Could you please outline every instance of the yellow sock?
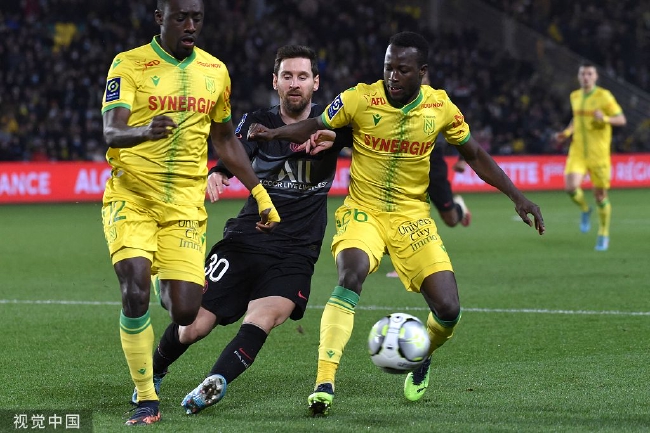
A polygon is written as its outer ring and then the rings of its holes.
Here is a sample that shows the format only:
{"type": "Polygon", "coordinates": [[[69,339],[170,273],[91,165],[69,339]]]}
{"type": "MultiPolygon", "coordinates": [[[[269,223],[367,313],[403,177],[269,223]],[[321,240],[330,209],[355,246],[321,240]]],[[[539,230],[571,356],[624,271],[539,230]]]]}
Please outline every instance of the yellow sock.
{"type": "Polygon", "coordinates": [[[427,330],[431,342],[431,346],[429,352],[430,356],[436,349],[440,347],[453,336],[453,332],[462,315],[460,313],[454,321],[444,321],[434,316],[433,313],[429,313],[427,321],[427,330]]]}
{"type": "Polygon", "coordinates": [[[122,347],[128,364],[131,376],[137,390],[139,401],[154,400],[159,400],[153,385],[153,357],[154,333],[150,318],[149,311],[141,317],[137,318],[131,318],[124,316],[123,311],[120,316],[120,335],[122,347]]]}
{"type": "Polygon", "coordinates": [[[321,319],[320,338],[320,343],[318,353],[318,368],[316,382],[317,385],[323,383],[331,383],[333,388],[336,371],[338,367],[342,353],[351,335],[354,323],[354,309],[360,297],[356,293],[341,286],[336,286],[324,309],[321,319]]]}
{"type": "Polygon", "coordinates": [[[580,208],[582,212],[586,212],[590,209],[584,197],[584,193],[582,189],[581,188],[577,188],[574,193],[570,194],[569,195],[572,201],[577,204],[580,208]]]}
{"type": "Polygon", "coordinates": [[[602,202],[598,203],[599,227],[598,231],[598,235],[609,236],[610,225],[611,215],[611,205],[609,199],[605,198],[602,202]]]}

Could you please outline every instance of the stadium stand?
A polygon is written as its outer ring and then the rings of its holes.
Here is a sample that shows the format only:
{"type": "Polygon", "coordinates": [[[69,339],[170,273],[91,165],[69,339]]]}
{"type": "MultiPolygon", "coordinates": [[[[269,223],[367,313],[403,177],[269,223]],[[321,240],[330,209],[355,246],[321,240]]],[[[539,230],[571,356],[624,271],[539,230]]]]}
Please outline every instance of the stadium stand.
{"type": "MultiPolygon", "coordinates": [[[[399,30],[410,29],[422,32],[432,43],[430,70],[433,87],[445,88],[466,115],[475,135],[492,154],[529,153],[562,153],[564,149],[556,147],[549,140],[552,132],[564,127],[570,117],[567,95],[551,92],[537,76],[534,63],[516,58],[507,51],[484,43],[476,28],[452,21],[432,27],[428,11],[434,2],[412,1],[398,3],[388,2],[331,0],[325,8],[318,0],[251,0],[247,1],[205,0],[206,22],[200,45],[228,64],[233,83],[232,105],[234,121],[251,108],[274,104],[276,95],[268,90],[272,72],[268,67],[277,47],[289,43],[299,43],[313,46],[319,53],[322,79],[315,101],[326,104],[339,92],[358,82],[378,80],[377,65],[383,61],[384,47],[390,35],[399,30]]],[[[0,160],[104,160],[104,150],[100,109],[107,68],[116,53],[147,42],[158,31],[152,18],[156,2],[60,0],[26,0],[19,2],[3,2],[0,10],[0,160]]],[[[572,48],[579,49],[580,37],[569,30],[577,28],[552,0],[547,0],[546,13],[538,15],[537,2],[524,2],[512,12],[512,5],[504,10],[572,48]]],[[[604,13],[610,20],[614,69],[622,61],[622,75],[645,88],[648,84],[647,60],[617,54],[616,46],[630,40],[619,35],[619,20],[630,19],[629,13],[604,13]]],[[[638,151],[647,146],[648,124],[640,121],[641,131],[614,138],[618,151],[638,151]]],[[[650,19],[635,19],[638,38],[647,38],[647,24],[650,19]]],[[[489,0],[495,7],[520,3],[489,0]]],[[[607,5],[620,12],[619,2],[607,1],[607,5]]],[[[608,33],[597,26],[588,31],[608,33]]],[[[585,1],[576,2],[588,9],[585,1]]]]}

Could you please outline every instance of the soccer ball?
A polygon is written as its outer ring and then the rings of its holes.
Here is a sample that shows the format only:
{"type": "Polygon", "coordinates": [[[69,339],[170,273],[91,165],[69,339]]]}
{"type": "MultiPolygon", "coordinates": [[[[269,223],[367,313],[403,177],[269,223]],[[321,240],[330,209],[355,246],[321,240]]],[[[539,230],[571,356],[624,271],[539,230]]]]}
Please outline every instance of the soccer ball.
{"type": "Polygon", "coordinates": [[[396,374],[407,373],[415,369],[425,361],[430,346],[430,342],[425,325],[416,317],[405,313],[394,313],[382,318],[373,325],[368,338],[368,347],[372,362],[385,372],[396,374]]]}

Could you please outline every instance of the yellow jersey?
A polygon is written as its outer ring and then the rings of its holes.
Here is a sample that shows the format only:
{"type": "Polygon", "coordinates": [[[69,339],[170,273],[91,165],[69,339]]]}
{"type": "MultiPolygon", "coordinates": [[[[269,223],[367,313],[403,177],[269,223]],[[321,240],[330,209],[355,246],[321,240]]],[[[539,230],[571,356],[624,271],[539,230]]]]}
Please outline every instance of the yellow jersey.
{"type": "Polygon", "coordinates": [[[406,212],[428,210],[427,189],[429,181],[430,155],[438,135],[441,131],[448,143],[460,146],[470,139],[469,127],[459,109],[453,104],[444,90],[438,90],[423,84],[416,99],[406,106],[399,108],[393,107],[387,100],[383,79],[371,84],[360,84],[341,93],[326,108],[321,117],[324,124],[331,129],[351,125],[353,130],[353,152],[350,172],[349,197],[366,209],[385,212],[406,212]]]}
{"type": "Polygon", "coordinates": [[[594,112],[599,109],[607,116],[614,116],[622,113],[622,109],[610,91],[596,85],[590,92],[586,94],[581,88],[570,93],[570,99],[573,117],[573,134],[568,157],[582,158],[589,161],[596,161],[609,160],[611,151],[612,126],[608,123],[595,121],[594,112]]]}
{"type": "Polygon", "coordinates": [[[154,116],[165,115],[173,119],[178,126],[170,136],[164,139],[144,142],[129,148],[109,148],[106,157],[113,169],[104,194],[104,202],[127,198],[136,201],[138,197],[181,206],[204,206],[206,188],[208,148],[207,140],[212,122],[227,122],[231,118],[230,95],[231,81],[225,64],[205,51],[195,47],[192,54],[181,62],[162,49],[155,36],[151,43],[119,54],[115,57],[108,73],[101,114],[117,107],[123,107],[132,111],[127,124],[135,127],[149,124],[154,116]]]}

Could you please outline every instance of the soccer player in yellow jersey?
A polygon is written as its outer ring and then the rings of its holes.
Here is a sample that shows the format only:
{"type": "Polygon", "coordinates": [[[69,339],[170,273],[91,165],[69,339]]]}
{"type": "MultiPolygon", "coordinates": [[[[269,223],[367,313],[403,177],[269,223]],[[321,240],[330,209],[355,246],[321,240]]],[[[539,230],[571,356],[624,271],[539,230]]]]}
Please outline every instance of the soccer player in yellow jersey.
{"type": "Polygon", "coordinates": [[[121,344],[139,397],[136,409],[126,425],[150,424],[160,420],[159,403],[153,382],[152,356],[154,337],[148,310],[152,274],[157,274],[160,281],[161,298],[173,321],[180,325],[190,325],[199,311],[205,279],[203,266],[206,250],[205,240],[207,215],[204,205],[207,180],[207,140],[209,135],[220,158],[251,192],[257,201],[261,218],[257,225],[259,232],[270,232],[280,220],[266,191],[253,171],[246,153],[235,135],[231,119],[229,74],[224,63],[194,45],[203,25],[204,9],[203,0],[158,0],[154,18],[162,31],[149,44],[118,54],[110,67],[102,107],[105,139],[108,145],[107,158],[113,170],[105,188],[102,212],[104,231],[112,262],[119,281],[122,298],[120,325],[121,344]]]}
{"type": "MultiPolygon", "coordinates": [[[[327,415],[333,401],[335,376],[345,346],[351,336],[355,309],[366,277],[377,269],[383,254],[387,251],[402,282],[408,291],[421,293],[431,310],[427,322],[432,352],[450,338],[460,318],[460,306],[456,281],[449,257],[437,232],[426,197],[429,169],[429,158],[438,133],[442,133],[447,141],[456,146],[471,168],[485,181],[499,189],[514,202],[516,211],[526,224],[533,225],[527,214],[533,214],[535,227],[541,235],[545,230],[540,208],[524,196],[492,159],[471,136],[463,116],[444,91],[421,85],[422,78],[427,72],[428,42],[418,33],[402,32],[391,37],[384,59],[384,79],[371,84],[360,84],[338,95],[320,117],[273,129],[254,123],[249,129],[249,138],[258,140],[289,139],[301,143],[311,139],[306,149],[314,154],[331,145],[332,133],[324,130],[351,124],[353,131],[353,148],[349,192],[344,203],[335,213],[337,231],[331,244],[338,271],[338,282],[322,313],[315,392],[307,398],[312,415],[327,415]]],[[[428,385],[430,362],[430,356],[421,367],[407,376],[404,388],[405,398],[418,401],[428,385]]]]}
{"type": "Polygon", "coordinates": [[[599,251],[607,251],[609,244],[609,237],[611,206],[608,196],[611,176],[611,148],[612,126],[625,126],[626,119],[620,106],[610,91],[596,85],[598,75],[595,65],[584,62],[579,68],[578,79],[581,88],[570,93],[570,100],[573,116],[571,121],[565,130],[556,134],[556,139],[563,140],[572,137],[565,168],[565,189],[571,198],[581,209],[580,229],[584,234],[590,230],[591,207],[586,202],[581,185],[586,173],[589,172],[593,186],[593,192],[598,209],[599,223],[598,234],[595,249],[599,251]]]}

